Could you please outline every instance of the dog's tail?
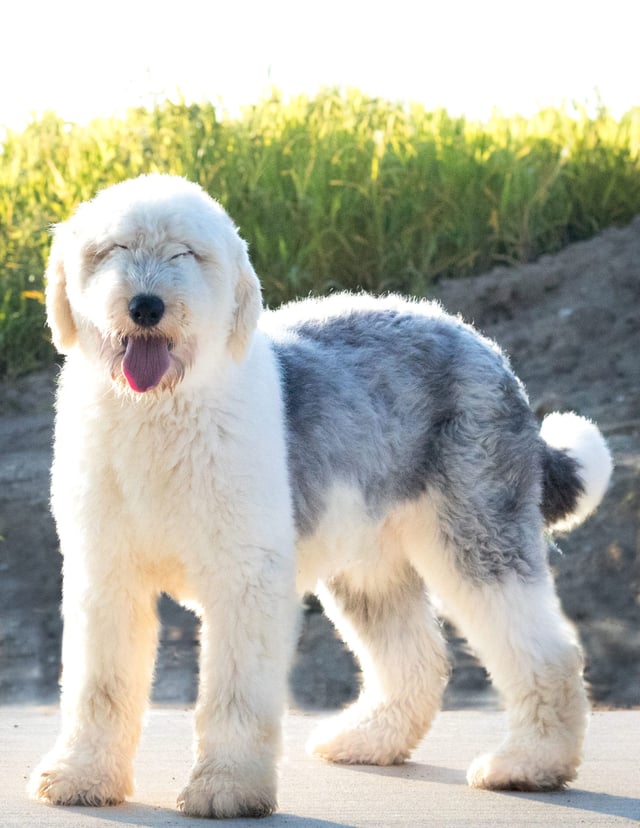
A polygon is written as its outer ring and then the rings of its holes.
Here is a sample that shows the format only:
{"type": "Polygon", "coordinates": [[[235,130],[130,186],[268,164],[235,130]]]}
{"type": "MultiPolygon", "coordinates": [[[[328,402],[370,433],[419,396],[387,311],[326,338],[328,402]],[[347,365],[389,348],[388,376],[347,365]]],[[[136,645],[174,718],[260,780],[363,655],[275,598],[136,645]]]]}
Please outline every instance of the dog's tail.
{"type": "Polygon", "coordinates": [[[555,531],[566,531],[580,524],[596,509],[605,494],[613,468],[613,462],[607,445],[598,427],[591,421],[572,413],[553,413],[544,418],[541,428],[541,436],[545,443],[543,459],[543,486],[542,511],[547,527],[555,531]]]}

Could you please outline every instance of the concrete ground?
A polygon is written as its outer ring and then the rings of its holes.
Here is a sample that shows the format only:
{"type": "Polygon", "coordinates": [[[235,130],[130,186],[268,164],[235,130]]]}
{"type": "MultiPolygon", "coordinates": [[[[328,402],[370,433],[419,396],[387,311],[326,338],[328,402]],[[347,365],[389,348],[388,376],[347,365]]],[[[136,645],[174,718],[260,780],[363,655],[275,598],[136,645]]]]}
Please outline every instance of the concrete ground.
{"type": "MultiPolygon", "coordinates": [[[[465,768],[473,757],[497,744],[505,730],[505,718],[500,712],[443,712],[408,764],[387,768],[329,765],[307,757],[303,745],[318,716],[292,713],[286,718],[286,752],[281,766],[280,813],[259,822],[252,820],[221,821],[217,824],[235,826],[300,826],[304,828],[348,828],[352,826],[465,826],[615,826],[640,824],[640,711],[597,712],[593,715],[579,778],[568,791],[545,794],[501,793],[473,790],[465,784],[465,768]]],[[[130,802],[115,808],[56,808],[29,801],[24,791],[28,776],[42,753],[52,745],[60,720],[56,708],[0,707],[0,824],[1,828],[59,826],[66,828],[114,828],[118,826],[184,826],[211,825],[210,821],[185,818],[174,810],[176,797],[188,776],[191,753],[192,713],[179,709],[153,709],[149,716],[136,761],[137,790],[130,802]]]]}

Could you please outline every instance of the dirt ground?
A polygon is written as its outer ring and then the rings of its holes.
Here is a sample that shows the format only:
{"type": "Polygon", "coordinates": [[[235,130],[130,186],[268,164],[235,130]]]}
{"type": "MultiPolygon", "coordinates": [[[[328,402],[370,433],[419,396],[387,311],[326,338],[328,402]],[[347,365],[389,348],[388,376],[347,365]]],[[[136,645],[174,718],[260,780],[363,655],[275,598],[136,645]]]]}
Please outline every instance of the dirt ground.
{"type": "MultiPolygon", "coordinates": [[[[616,464],[612,485],[598,514],[569,536],[560,539],[551,560],[564,610],[578,627],[587,655],[586,672],[596,706],[640,706],[640,216],[626,228],[608,230],[597,237],[525,266],[498,269],[478,278],[444,282],[432,293],[452,312],[459,312],[504,347],[527,387],[536,412],[572,409],[597,420],[609,442],[616,464]]],[[[0,702],[49,702],[56,699],[60,644],[60,559],[47,501],[55,371],[41,372],[0,387],[0,702]]],[[[358,685],[357,668],[315,605],[305,607],[301,638],[291,680],[293,704],[305,708],[336,707],[355,695],[358,685]]],[[[154,695],[156,702],[192,702],[197,684],[197,626],[192,616],[165,598],[161,603],[162,633],[154,695]]],[[[447,627],[454,670],[444,703],[448,707],[494,705],[484,672],[452,629],[447,627]]]]}

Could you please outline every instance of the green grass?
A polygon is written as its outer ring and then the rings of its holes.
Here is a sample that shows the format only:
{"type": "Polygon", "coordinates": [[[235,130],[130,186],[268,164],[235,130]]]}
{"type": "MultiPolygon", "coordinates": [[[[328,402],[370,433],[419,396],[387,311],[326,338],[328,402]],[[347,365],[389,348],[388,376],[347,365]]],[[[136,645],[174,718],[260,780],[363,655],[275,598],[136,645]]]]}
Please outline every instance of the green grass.
{"type": "Polygon", "coordinates": [[[97,189],[146,171],[176,172],[198,182],[223,203],[242,229],[270,306],[300,295],[338,289],[397,290],[425,296],[436,278],[477,273],[498,264],[527,261],[609,226],[628,222],[640,209],[640,108],[615,121],[603,108],[594,118],[581,111],[546,110],[531,119],[495,117],[483,124],[364,96],[355,91],[342,94],[326,90],[313,99],[301,97],[284,104],[277,93],[246,110],[239,119],[221,119],[213,106],[166,103],[153,110],[131,110],[123,120],[97,120],[86,126],[70,126],[52,114],[30,124],[22,133],[8,133],[0,152],[0,376],[15,376],[52,360],[41,297],[51,223],[66,219],[78,203],[91,197],[97,189]]]}

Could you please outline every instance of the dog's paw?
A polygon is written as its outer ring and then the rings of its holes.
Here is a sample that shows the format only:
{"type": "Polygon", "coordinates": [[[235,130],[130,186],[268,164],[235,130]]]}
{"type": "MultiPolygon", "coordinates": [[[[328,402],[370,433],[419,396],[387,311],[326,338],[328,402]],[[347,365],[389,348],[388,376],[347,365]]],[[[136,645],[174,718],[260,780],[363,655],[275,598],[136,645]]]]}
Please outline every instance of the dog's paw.
{"type": "Polygon", "coordinates": [[[207,818],[267,817],[277,809],[275,773],[268,774],[271,778],[265,781],[263,773],[256,779],[256,774],[239,768],[233,773],[204,764],[195,768],[190,781],[181,793],[177,802],[178,809],[189,816],[207,818]]]}
{"type": "Polygon", "coordinates": [[[34,771],[28,786],[28,792],[31,798],[56,805],[112,806],[121,803],[132,791],[132,775],[115,768],[111,769],[93,764],[75,764],[68,759],[61,759],[57,761],[44,760],[34,771]]]}
{"type": "Polygon", "coordinates": [[[356,723],[350,717],[338,716],[322,723],[313,731],[307,742],[307,752],[324,760],[337,763],[350,764],[390,765],[403,763],[411,754],[405,734],[401,734],[382,719],[368,718],[356,723]]]}
{"type": "Polygon", "coordinates": [[[496,790],[545,791],[562,789],[576,777],[576,766],[570,763],[551,763],[544,760],[544,755],[512,749],[481,756],[475,759],[470,766],[467,775],[468,784],[472,787],[496,790]]]}

